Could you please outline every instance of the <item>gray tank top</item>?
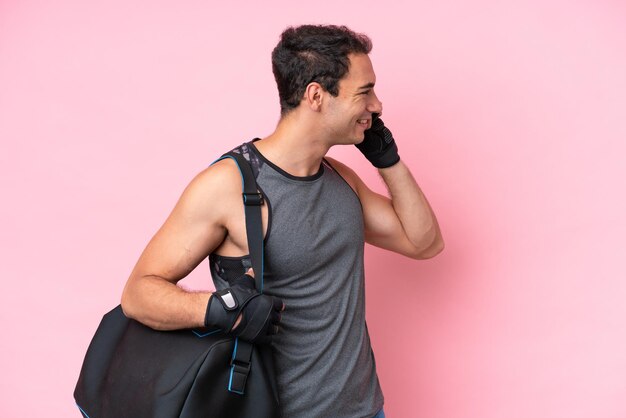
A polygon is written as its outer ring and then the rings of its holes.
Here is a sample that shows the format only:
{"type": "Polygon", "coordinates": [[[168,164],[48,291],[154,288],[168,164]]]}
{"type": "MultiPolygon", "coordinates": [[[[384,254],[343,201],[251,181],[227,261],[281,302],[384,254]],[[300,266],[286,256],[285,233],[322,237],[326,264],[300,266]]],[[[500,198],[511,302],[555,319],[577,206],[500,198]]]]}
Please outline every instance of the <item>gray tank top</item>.
{"type": "MultiPolygon", "coordinates": [[[[371,418],[382,408],[384,400],[376,372],[374,357],[365,320],[364,253],[364,228],[360,201],[346,181],[324,159],[317,174],[307,177],[296,177],[287,173],[262,156],[253,143],[257,139],[233,149],[250,161],[260,190],[268,206],[269,218],[265,240],[264,273],[264,292],[281,298],[287,306],[281,317],[281,331],[272,340],[281,413],[282,418],[371,418]]],[[[226,257],[213,254],[209,257],[212,278],[217,289],[228,287],[228,280],[244,273],[251,265],[249,257],[226,257]]]]}

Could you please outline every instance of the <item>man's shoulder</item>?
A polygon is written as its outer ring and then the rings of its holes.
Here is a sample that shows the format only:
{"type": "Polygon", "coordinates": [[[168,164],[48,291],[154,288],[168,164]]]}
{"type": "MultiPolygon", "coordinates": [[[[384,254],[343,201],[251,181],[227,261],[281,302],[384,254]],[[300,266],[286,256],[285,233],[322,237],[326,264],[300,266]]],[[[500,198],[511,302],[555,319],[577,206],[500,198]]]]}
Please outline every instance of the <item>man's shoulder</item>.
{"type": "Polygon", "coordinates": [[[355,192],[357,192],[360,179],[354,170],[353,171],[350,167],[336,159],[328,156],[323,157],[329,165],[346,181],[355,192]]]}
{"type": "Polygon", "coordinates": [[[198,174],[194,180],[202,183],[206,183],[206,185],[217,186],[221,185],[228,186],[235,184],[241,185],[241,177],[238,165],[233,158],[223,158],[229,153],[234,153],[241,154],[248,161],[250,161],[248,143],[244,143],[233,148],[222,155],[219,159],[212,163],[206,168],[198,174]]]}
{"type": "Polygon", "coordinates": [[[223,188],[230,189],[233,184],[238,186],[237,192],[241,192],[241,176],[236,162],[230,158],[225,158],[215,162],[199,173],[194,180],[208,187],[213,188],[221,189],[223,188]]]}
{"type": "Polygon", "coordinates": [[[186,188],[183,197],[188,200],[202,207],[215,207],[215,202],[220,202],[219,206],[223,206],[234,199],[240,199],[241,195],[241,176],[237,165],[233,159],[229,158],[225,158],[215,162],[195,175],[186,188]]]}

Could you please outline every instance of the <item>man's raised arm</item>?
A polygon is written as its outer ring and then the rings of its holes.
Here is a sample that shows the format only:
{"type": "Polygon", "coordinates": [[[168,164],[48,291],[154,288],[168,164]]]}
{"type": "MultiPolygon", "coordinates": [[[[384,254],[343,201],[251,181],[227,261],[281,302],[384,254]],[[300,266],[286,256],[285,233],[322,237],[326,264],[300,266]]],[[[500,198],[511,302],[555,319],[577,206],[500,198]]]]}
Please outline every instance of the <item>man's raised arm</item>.
{"type": "Polygon", "coordinates": [[[359,196],[363,210],[365,233],[365,241],[371,244],[416,259],[432,258],[443,250],[444,244],[441,232],[436,217],[423,193],[408,168],[400,159],[396,145],[390,132],[378,117],[374,117],[371,129],[365,131],[365,140],[356,146],[378,170],[388,189],[391,199],[372,191],[353,170],[336,160],[326,157],[346,180],[359,196]]]}

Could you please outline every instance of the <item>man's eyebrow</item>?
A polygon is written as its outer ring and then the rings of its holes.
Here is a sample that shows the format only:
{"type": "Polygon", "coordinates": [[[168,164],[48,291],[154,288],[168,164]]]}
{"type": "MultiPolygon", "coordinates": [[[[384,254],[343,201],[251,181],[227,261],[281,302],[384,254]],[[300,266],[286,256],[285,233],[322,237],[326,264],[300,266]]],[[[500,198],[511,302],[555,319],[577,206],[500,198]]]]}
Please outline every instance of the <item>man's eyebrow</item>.
{"type": "Polygon", "coordinates": [[[358,88],[357,90],[367,89],[369,88],[373,88],[375,84],[376,83],[371,82],[358,88]]]}

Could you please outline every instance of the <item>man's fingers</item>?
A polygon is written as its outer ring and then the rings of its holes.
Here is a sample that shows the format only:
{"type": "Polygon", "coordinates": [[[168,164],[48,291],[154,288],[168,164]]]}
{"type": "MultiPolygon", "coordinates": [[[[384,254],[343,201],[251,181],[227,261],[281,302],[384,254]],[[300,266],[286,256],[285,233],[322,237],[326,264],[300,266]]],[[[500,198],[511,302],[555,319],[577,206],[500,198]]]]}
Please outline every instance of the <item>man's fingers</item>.
{"type": "Polygon", "coordinates": [[[245,274],[247,274],[254,278],[254,273],[252,268],[249,268],[246,272],[245,274]]]}

